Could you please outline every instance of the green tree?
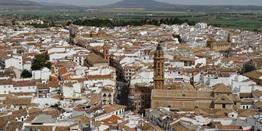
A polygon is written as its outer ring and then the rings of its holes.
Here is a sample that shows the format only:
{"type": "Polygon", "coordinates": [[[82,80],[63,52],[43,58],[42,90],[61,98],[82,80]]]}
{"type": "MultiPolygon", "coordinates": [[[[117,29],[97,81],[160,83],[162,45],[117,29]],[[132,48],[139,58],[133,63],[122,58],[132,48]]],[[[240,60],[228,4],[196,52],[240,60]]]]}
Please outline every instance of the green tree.
{"type": "Polygon", "coordinates": [[[242,73],[245,73],[250,72],[256,70],[255,66],[251,65],[253,64],[247,63],[243,65],[242,69],[242,73]]]}
{"type": "Polygon", "coordinates": [[[39,70],[43,68],[43,67],[47,67],[47,68],[51,69],[51,64],[52,63],[48,62],[49,58],[49,55],[45,53],[43,54],[36,55],[33,61],[31,69],[34,70],[39,70]]]}
{"type": "Polygon", "coordinates": [[[23,70],[21,74],[21,77],[24,78],[31,78],[32,76],[31,72],[30,72],[27,70],[23,70]]]}

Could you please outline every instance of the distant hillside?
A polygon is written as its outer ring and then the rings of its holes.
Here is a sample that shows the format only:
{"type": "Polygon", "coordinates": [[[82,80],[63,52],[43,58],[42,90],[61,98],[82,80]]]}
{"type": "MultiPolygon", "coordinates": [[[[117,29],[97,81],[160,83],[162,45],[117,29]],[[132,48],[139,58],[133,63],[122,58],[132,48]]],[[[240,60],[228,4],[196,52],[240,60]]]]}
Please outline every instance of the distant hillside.
{"type": "Polygon", "coordinates": [[[40,4],[36,2],[34,2],[27,0],[0,0],[0,5],[3,6],[39,6],[40,4]]]}
{"type": "Polygon", "coordinates": [[[105,7],[114,8],[168,8],[172,7],[172,5],[167,3],[159,2],[152,0],[123,0],[121,1],[107,6],[105,7]]]}
{"type": "Polygon", "coordinates": [[[213,5],[207,6],[209,5],[186,5],[172,4],[161,2],[160,2],[153,0],[122,0],[122,1],[112,4],[105,6],[99,7],[102,8],[141,8],[153,10],[175,11],[181,11],[200,12],[204,12],[208,13],[215,12],[234,12],[253,11],[258,11],[262,10],[262,6],[250,6],[224,5],[216,5],[218,6],[213,5]]]}
{"type": "Polygon", "coordinates": [[[63,4],[59,3],[51,2],[35,2],[28,0],[0,0],[0,9],[23,10],[35,10],[39,9],[43,10],[58,9],[84,9],[84,7],[80,7],[76,6],[63,4]]]}

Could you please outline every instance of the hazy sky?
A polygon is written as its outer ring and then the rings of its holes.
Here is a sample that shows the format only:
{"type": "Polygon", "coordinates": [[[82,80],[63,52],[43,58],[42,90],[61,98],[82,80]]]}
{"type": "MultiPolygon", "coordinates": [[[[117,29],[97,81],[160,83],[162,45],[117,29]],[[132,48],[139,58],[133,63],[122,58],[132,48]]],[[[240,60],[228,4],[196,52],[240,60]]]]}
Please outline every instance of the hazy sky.
{"type": "MultiPolygon", "coordinates": [[[[262,6],[262,0],[157,0],[155,1],[166,2],[175,4],[200,5],[257,5],[262,6]]],[[[62,3],[72,5],[90,6],[99,5],[104,5],[120,1],[122,0],[30,0],[33,1],[42,1],[51,2],[62,3]]]]}

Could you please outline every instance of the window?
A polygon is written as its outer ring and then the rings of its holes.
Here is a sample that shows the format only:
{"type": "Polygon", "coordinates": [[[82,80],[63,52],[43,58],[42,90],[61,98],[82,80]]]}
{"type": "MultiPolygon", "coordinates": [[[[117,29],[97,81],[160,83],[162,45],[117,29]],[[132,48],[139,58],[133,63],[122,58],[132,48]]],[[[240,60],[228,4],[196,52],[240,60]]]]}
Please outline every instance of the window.
{"type": "Polygon", "coordinates": [[[222,107],[223,109],[227,107],[226,106],[225,104],[222,104],[222,107]]]}

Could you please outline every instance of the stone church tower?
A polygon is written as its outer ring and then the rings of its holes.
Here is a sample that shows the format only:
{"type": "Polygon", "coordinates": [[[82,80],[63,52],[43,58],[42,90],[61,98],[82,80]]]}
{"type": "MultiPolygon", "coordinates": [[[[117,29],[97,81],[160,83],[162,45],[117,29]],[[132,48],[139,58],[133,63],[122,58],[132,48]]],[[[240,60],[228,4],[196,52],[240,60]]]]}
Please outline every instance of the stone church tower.
{"type": "Polygon", "coordinates": [[[109,49],[108,45],[105,44],[103,47],[103,54],[104,58],[108,63],[110,59],[109,49]]]}
{"type": "Polygon", "coordinates": [[[156,50],[154,54],[154,89],[164,89],[164,53],[160,44],[158,44],[156,50]]]}

